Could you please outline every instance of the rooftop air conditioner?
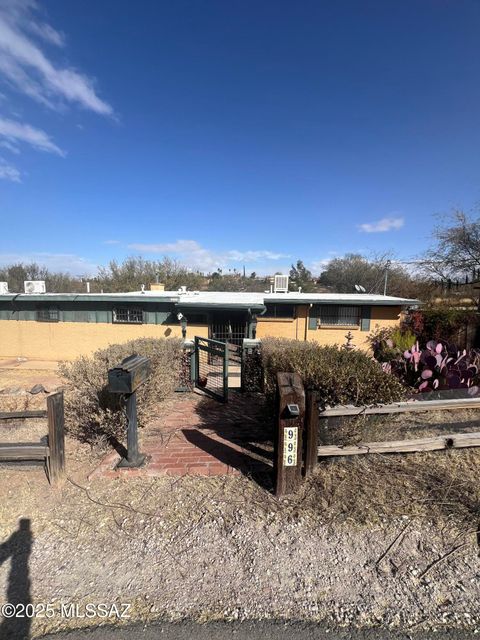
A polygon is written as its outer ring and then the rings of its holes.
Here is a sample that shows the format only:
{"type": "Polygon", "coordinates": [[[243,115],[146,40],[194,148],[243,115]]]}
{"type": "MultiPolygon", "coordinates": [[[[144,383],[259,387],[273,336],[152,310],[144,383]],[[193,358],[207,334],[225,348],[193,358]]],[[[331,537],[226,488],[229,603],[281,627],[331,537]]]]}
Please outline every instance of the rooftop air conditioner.
{"type": "Polygon", "coordinates": [[[288,293],[289,276],[285,275],[274,275],[274,293],[288,293]]]}
{"type": "Polygon", "coordinates": [[[8,283],[6,282],[0,282],[0,295],[3,294],[8,294],[8,283]]]}
{"type": "Polygon", "coordinates": [[[26,294],[31,294],[46,293],[45,281],[24,281],[24,290],[26,294]]]}

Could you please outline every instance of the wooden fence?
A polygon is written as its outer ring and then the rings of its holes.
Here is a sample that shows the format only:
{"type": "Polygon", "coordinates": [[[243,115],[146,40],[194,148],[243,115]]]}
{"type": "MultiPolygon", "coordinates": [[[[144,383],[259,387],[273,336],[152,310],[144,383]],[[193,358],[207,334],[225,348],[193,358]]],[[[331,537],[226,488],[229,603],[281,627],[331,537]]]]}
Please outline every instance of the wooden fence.
{"type": "Polygon", "coordinates": [[[480,432],[454,433],[425,438],[378,442],[370,442],[343,446],[318,444],[320,421],[328,422],[329,418],[382,415],[465,409],[480,409],[480,398],[403,402],[366,407],[341,406],[319,411],[319,394],[315,391],[305,390],[301,377],[294,373],[277,373],[276,429],[274,463],[275,491],[277,496],[293,493],[299,486],[303,478],[312,472],[321,457],[363,455],[373,453],[389,454],[394,453],[407,453],[457,448],[480,447],[480,432]]]}
{"type": "Polygon", "coordinates": [[[44,461],[50,484],[54,484],[61,480],[65,472],[64,402],[63,391],[47,396],[47,410],[11,412],[0,412],[0,420],[7,420],[41,418],[48,418],[48,429],[47,444],[27,442],[15,443],[0,443],[0,462],[31,461],[44,461]]]}

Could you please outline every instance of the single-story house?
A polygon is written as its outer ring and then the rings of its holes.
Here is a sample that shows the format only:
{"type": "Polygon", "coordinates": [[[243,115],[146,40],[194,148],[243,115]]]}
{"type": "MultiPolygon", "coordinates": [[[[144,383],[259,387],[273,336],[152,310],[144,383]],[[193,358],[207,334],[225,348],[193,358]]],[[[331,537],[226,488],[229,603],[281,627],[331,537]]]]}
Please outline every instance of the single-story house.
{"type": "Polygon", "coordinates": [[[21,357],[52,360],[70,360],[108,345],[140,337],[183,337],[191,340],[194,336],[206,337],[241,344],[245,338],[283,337],[304,341],[316,341],[322,344],[345,344],[345,333],[352,331],[354,344],[361,348],[367,348],[366,336],[377,326],[388,327],[397,325],[405,308],[419,304],[418,300],[371,294],[213,292],[187,291],[183,288],[178,291],[149,290],[126,293],[76,294],[34,293],[4,293],[0,295],[0,358],[21,357]]]}

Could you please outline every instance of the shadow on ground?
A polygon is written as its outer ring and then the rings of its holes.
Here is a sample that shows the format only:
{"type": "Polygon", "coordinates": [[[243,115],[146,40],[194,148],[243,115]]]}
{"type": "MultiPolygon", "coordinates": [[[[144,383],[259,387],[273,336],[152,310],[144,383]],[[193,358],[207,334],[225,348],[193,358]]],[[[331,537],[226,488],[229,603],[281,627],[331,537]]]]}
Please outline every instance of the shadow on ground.
{"type": "Polygon", "coordinates": [[[196,406],[196,412],[199,418],[198,428],[182,430],[186,439],[196,446],[216,457],[219,461],[229,465],[255,480],[261,487],[271,490],[273,486],[273,420],[266,404],[264,396],[260,394],[235,392],[230,391],[228,403],[224,404],[206,397],[201,399],[196,406]],[[224,442],[220,442],[210,435],[219,436],[224,442]]]}
{"type": "MultiPolygon", "coordinates": [[[[0,545],[0,566],[10,559],[10,569],[6,596],[4,602],[12,605],[12,610],[16,615],[9,617],[4,616],[3,620],[0,624],[0,640],[28,640],[30,634],[31,618],[25,610],[31,602],[29,568],[28,564],[32,545],[32,534],[29,519],[21,519],[17,530],[5,542],[0,545]]],[[[9,611],[4,608],[4,614],[9,611]]]]}

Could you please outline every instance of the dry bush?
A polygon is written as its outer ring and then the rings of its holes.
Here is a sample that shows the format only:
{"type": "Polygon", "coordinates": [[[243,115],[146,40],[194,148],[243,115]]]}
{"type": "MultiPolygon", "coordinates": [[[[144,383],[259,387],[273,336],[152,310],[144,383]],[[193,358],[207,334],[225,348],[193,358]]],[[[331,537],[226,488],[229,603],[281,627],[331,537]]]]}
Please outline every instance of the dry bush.
{"type": "Polygon", "coordinates": [[[397,379],[383,372],[381,365],[361,351],[350,351],[341,349],[335,346],[321,346],[315,343],[284,339],[269,338],[262,341],[262,356],[265,375],[265,387],[267,394],[273,395],[276,385],[276,373],[280,371],[300,373],[306,388],[319,389],[322,404],[331,406],[341,404],[368,405],[398,401],[406,398],[406,389],[397,379]]]}
{"type": "Polygon", "coordinates": [[[478,469],[480,465],[480,451],[476,449],[466,450],[453,450],[403,455],[389,455],[373,454],[349,458],[328,459],[320,462],[315,473],[303,486],[299,498],[302,509],[306,508],[325,521],[349,521],[359,524],[371,524],[383,519],[405,516],[440,521],[450,519],[458,526],[466,526],[471,530],[478,530],[480,515],[480,487],[478,481],[478,469]]]}
{"type": "Polygon", "coordinates": [[[113,394],[108,391],[108,369],[116,365],[127,356],[138,353],[151,359],[151,374],[148,380],[140,386],[137,392],[138,406],[138,422],[140,427],[145,425],[156,404],[169,396],[182,380],[183,348],[181,339],[165,339],[143,338],[120,344],[110,345],[108,348],[96,351],[91,357],[81,357],[70,363],[62,363],[60,368],[61,374],[68,382],[65,392],[65,420],[68,431],[81,441],[90,443],[107,438],[116,437],[124,433],[125,425],[124,409],[118,394],[113,394]]]}

